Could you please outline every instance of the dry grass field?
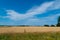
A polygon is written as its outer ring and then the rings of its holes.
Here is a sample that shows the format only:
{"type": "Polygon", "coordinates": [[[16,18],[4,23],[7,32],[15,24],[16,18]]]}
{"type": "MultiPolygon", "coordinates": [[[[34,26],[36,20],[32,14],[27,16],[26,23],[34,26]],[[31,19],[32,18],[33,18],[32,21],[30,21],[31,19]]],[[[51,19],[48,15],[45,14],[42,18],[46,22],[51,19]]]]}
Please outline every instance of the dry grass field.
{"type": "Polygon", "coordinates": [[[0,27],[0,40],[60,40],[60,27],[0,27]]]}
{"type": "Polygon", "coordinates": [[[0,27],[0,33],[22,33],[26,32],[29,33],[29,32],[31,33],[36,32],[40,32],[38,33],[43,32],[59,32],[60,31],[60,27],[0,27]]]}

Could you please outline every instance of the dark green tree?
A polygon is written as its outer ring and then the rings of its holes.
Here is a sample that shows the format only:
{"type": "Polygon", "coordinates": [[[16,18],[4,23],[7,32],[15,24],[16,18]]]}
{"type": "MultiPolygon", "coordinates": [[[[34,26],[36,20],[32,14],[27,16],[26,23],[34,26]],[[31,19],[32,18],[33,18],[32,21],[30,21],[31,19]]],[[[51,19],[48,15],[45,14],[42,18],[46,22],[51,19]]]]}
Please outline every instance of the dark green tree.
{"type": "Polygon", "coordinates": [[[60,15],[58,18],[58,22],[56,26],[59,27],[60,27],[60,15]]]}
{"type": "Polygon", "coordinates": [[[51,25],[51,27],[55,27],[55,25],[51,25]]]}
{"type": "Polygon", "coordinates": [[[45,27],[49,27],[49,25],[44,25],[45,27]]]}

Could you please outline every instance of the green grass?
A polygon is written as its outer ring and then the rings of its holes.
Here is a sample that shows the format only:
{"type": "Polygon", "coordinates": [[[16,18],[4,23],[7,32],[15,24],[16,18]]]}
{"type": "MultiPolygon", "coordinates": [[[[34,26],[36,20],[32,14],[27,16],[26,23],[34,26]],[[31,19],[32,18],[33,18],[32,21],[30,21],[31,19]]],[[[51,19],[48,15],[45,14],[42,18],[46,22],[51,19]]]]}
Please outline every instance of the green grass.
{"type": "Polygon", "coordinates": [[[14,33],[8,34],[0,34],[0,40],[60,40],[60,33],[57,33],[54,32],[50,33],[18,33],[12,34],[14,33]]]}

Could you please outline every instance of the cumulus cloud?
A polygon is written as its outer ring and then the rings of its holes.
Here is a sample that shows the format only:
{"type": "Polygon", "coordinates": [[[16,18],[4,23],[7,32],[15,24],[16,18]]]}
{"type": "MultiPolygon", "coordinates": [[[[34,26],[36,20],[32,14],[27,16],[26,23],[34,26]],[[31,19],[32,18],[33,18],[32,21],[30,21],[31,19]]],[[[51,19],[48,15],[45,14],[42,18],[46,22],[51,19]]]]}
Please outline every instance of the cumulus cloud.
{"type": "Polygon", "coordinates": [[[28,10],[25,14],[21,14],[13,10],[6,10],[8,16],[5,17],[12,19],[13,20],[20,20],[32,17],[37,14],[41,14],[47,11],[48,7],[54,3],[52,2],[46,2],[41,5],[36,7],[34,7],[28,10]]]}

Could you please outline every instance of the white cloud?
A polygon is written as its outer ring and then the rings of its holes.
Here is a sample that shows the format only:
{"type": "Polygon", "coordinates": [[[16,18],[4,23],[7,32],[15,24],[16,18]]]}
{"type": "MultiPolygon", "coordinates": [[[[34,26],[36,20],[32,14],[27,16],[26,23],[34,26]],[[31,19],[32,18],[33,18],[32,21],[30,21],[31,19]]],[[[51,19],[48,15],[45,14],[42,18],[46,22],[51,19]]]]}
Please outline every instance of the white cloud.
{"type": "Polygon", "coordinates": [[[23,20],[27,19],[26,22],[22,23],[24,26],[24,23],[28,25],[38,25],[49,24],[53,24],[58,21],[57,20],[56,17],[57,19],[59,15],[60,17],[60,13],[59,13],[55,15],[42,18],[38,19],[39,18],[33,18],[33,19],[29,17],[32,17],[37,14],[41,14],[47,12],[48,9],[52,10],[59,9],[60,7],[60,3],[59,5],[60,1],[60,0],[56,0],[51,2],[46,2],[39,6],[34,7],[30,9],[27,11],[25,12],[27,13],[22,14],[17,12],[13,10],[6,10],[6,12],[8,16],[3,16],[5,17],[0,16],[1,19],[1,17],[4,18],[9,18],[9,19],[17,21],[20,20],[25,19],[23,20]]]}
{"type": "Polygon", "coordinates": [[[42,25],[46,24],[50,25],[54,24],[55,26],[57,23],[58,16],[60,16],[60,14],[55,14],[57,15],[53,15],[46,17],[38,19],[39,18],[32,19],[28,19],[28,21],[24,24],[31,25],[42,25]]]}
{"type": "Polygon", "coordinates": [[[9,18],[13,20],[25,19],[23,18],[25,18],[25,14],[21,14],[13,10],[6,10],[8,17],[9,18]]]}
{"type": "Polygon", "coordinates": [[[30,15],[28,16],[32,15],[41,14],[47,11],[48,7],[54,3],[52,2],[47,2],[45,3],[44,3],[41,5],[35,8],[33,8],[27,11],[27,15],[30,15]]]}
{"type": "Polygon", "coordinates": [[[50,6],[48,10],[51,9],[49,10],[60,9],[60,0],[54,0],[54,3],[50,6]]]}
{"type": "Polygon", "coordinates": [[[37,14],[41,14],[47,11],[48,7],[54,3],[52,2],[46,2],[41,5],[36,7],[32,7],[34,8],[28,10],[25,14],[21,14],[13,10],[6,10],[8,16],[5,17],[9,18],[13,20],[20,20],[32,17],[37,14]]]}

